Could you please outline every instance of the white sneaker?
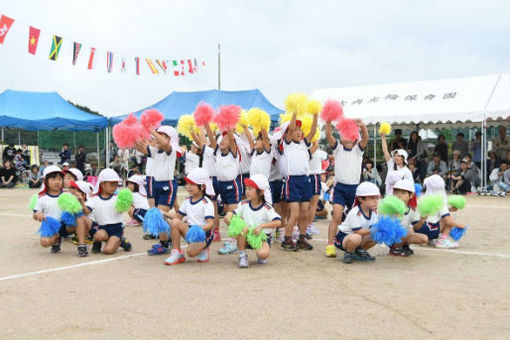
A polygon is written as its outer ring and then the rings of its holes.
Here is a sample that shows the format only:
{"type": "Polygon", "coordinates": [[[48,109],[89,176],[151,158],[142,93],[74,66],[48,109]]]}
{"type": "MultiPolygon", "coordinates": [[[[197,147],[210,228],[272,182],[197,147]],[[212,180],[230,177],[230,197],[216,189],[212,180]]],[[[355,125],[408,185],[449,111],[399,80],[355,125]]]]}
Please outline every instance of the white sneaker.
{"type": "Polygon", "coordinates": [[[248,258],[246,253],[244,252],[240,252],[239,255],[239,262],[238,264],[239,268],[248,268],[249,266],[248,258]]]}
{"type": "Polygon", "coordinates": [[[258,264],[262,264],[263,265],[268,263],[268,259],[266,259],[264,260],[259,258],[258,260],[258,264]]]}
{"type": "Polygon", "coordinates": [[[164,261],[165,265],[173,266],[186,261],[184,254],[175,249],[173,249],[170,256],[164,261]]]}
{"type": "Polygon", "coordinates": [[[308,225],[307,229],[307,233],[312,234],[319,235],[320,233],[319,229],[318,228],[315,224],[311,223],[313,224],[308,225]]]}
{"type": "Polygon", "coordinates": [[[458,244],[456,244],[453,242],[448,238],[441,238],[443,239],[438,239],[435,246],[436,248],[449,249],[457,248],[458,246],[458,244]]]}
{"type": "Polygon", "coordinates": [[[434,247],[436,244],[437,243],[437,239],[431,239],[433,240],[429,240],[427,243],[427,246],[434,247]]]}

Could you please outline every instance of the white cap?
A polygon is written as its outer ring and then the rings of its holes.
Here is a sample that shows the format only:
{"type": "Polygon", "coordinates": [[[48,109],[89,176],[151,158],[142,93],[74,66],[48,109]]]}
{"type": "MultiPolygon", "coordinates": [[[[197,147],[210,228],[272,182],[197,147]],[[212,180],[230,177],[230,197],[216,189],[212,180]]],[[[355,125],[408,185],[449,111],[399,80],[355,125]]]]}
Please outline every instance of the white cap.
{"type": "Polygon", "coordinates": [[[244,181],[244,185],[256,188],[263,191],[266,203],[272,204],[272,197],[269,182],[266,176],[262,174],[255,174],[251,176],[249,177],[251,178],[245,178],[244,181]]]}
{"type": "Polygon", "coordinates": [[[166,125],[162,125],[155,131],[166,134],[170,139],[170,143],[173,149],[174,148],[178,153],[182,153],[182,150],[179,145],[179,139],[178,134],[175,128],[166,125]]]}
{"type": "Polygon", "coordinates": [[[408,153],[405,150],[401,149],[396,149],[391,152],[391,154],[392,158],[395,154],[397,154],[404,157],[404,163],[407,164],[408,153]]]}
{"type": "Polygon", "coordinates": [[[64,172],[60,169],[60,167],[54,165],[50,165],[45,168],[43,172],[43,184],[39,193],[40,194],[47,192],[46,180],[45,180],[48,175],[52,173],[61,173],[63,177],[64,176],[64,172]]]}
{"type": "Polygon", "coordinates": [[[102,170],[99,174],[98,179],[94,188],[94,194],[99,194],[100,192],[100,184],[103,182],[121,182],[121,178],[118,175],[114,170],[110,168],[107,168],[102,170]]]}
{"type": "Polygon", "coordinates": [[[76,168],[70,168],[65,171],[67,172],[71,172],[69,173],[73,174],[77,181],[83,181],[84,176],[80,170],[76,168]]]}
{"type": "Polygon", "coordinates": [[[281,135],[285,134],[285,133],[287,130],[290,124],[290,122],[284,122],[284,123],[280,125],[280,129],[281,135]]]}
{"type": "Polygon", "coordinates": [[[390,195],[394,192],[393,191],[394,184],[398,182],[404,178],[404,172],[400,170],[396,170],[388,173],[385,181],[386,189],[386,195],[390,195]]]}
{"type": "Polygon", "coordinates": [[[185,179],[187,183],[198,185],[205,185],[205,189],[206,194],[210,196],[214,196],[215,194],[212,183],[212,181],[207,170],[203,168],[193,168],[188,174],[185,179]]]}
{"type": "Polygon", "coordinates": [[[414,182],[413,182],[410,180],[401,179],[403,180],[400,180],[393,185],[393,189],[399,189],[414,193],[415,193],[415,187],[414,182]]]}
{"type": "Polygon", "coordinates": [[[428,194],[435,193],[445,193],[445,183],[442,177],[436,174],[435,174],[428,177],[424,179],[423,185],[426,190],[427,195],[428,194]]]}
{"type": "Polygon", "coordinates": [[[61,165],[64,167],[65,166],[69,166],[71,165],[67,162],[65,162],[61,165]]]}
{"type": "Polygon", "coordinates": [[[374,183],[370,182],[361,182],[363,183],[359,184],[356,190],[356,197],[376,196],[380,196],[380,192],[379,189],[374,183]]]}
{"type": "Polygon", "coordinates": [[[93,189],[91,184],[82,180],[77,180],[79,181],[72,181],[70,182],[70,186],[79,190],[85,194],[87,198],[87,200],[92,193],[93,189]]]}
{"type": "Polygon", "coordinates": [[[133,175],[127,179],[127,182],[131,182],[137,184],[138,186],[138,191],[142,196],[146,196],[146,190],[144,182],[144,177],[141,175],[133,175]]]}

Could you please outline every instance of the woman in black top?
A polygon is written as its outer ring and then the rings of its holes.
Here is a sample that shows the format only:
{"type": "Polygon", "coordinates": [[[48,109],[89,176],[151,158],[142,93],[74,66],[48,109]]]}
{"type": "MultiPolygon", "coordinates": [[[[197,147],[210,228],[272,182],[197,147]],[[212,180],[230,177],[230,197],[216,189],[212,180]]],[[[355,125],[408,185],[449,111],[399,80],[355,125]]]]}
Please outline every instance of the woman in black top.
{"type": "Polygon", "coordinates": [[[15,185],[17,180],[16,171],[12,166],[11,162],[7,159],[4,163],[4,168],[0,169],[0,188],[11,188],[15,185]]]}

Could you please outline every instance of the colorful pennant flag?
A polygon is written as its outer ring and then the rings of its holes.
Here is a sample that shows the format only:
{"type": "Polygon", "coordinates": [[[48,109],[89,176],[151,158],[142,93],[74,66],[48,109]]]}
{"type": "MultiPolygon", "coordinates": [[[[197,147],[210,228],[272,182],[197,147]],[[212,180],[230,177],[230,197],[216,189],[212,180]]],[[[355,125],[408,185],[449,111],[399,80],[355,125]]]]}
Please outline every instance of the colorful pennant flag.
{"type": "Polygon", "coordinates": [[[75,42],[73,44],[73,56],[72,65],[75,65],[77,61],[82,45],[81,43],[75,42]]]}
{"type": "Polygon", "coordinates": [[[33,55],[37,54],[36,53],[37,48],[40,34],[40,30],[31,26],[30,25],[29,30],[29,31],[28,52],[33,55]]]}
{"type": "Polygon", "coordinates": [[[157,69],[149,58],[145,58],[146,61],[153,74],[158,74],[158,70],[157,69]]]}
{"type": "Polygon", "coordinates": [[[194,60],[194,65],[193,69],[195,73],[198,71],[197,59],[195,57],[194,60]]]}
{"type": "Polygon", "coordinates": [[[58,59],[60,48],[62,44],[62,38],[58,36],[54,35],[53,34],[52,44],[50,52],[49,57],[50,60],[57,61],[58,59]]]}
{"type": "Polygon", "coordinates": [[[136,75],[140,75],[140,61],[139,57],[135,57],[135,61],[136,75]]]}
{"type": "Polygon", "coordinates": [[[12,25],[15,20],[4,15],[1,15],[0,20],[0,44],[3,44],[5,38],[12,25]]]}
{"type": "Polygon", "coordinates": [[[164,61],[160,61],[159,59],[156,59],[156,62],[158,66],[162,69],[164,73],[166,73],[167,67],[164,61]]]}
{"type": "Polygon", "coordinates": [[[188,68],[188,73],[193,74],[194,72],[193,64],[191,59],[189,59],[187,60],[188,68]]]}
{"type": "Polygon", "coordinates": [[[185,62],[184,60],[180,60],[180,65],[181,63],[180,67],[181,71],[180,69],[181,76],[184,76],[185,74],[185,62]]]}
{"type": "Polygon", "coordinates": [[[125,57],[122,57],[121,62],[121,72],[125,72],[126,70],[125,66],[127,65],[125,63],[126,61],[125,57]]]}
{"type": "Polygon", "coordinates": [[[110,73],[111,73],[113,65],[113,52],[107,52],[107,72],[110,73]]]}
{"type": "Polygon", "coordinates": [[[173,73],[175,77],[176,75],[176,77],[180,75],[179,66],[178,62],[176,61],[178,60],[174,60],[172,61],[173,69],[173,73]]]}
{"type": "Polygon", "coordinates": [[[95,52],[95,48],[93,46],[90,51],[90,54],[88,64],[88,68],[90,71],[93,67],[93,61],[95,52]]]}

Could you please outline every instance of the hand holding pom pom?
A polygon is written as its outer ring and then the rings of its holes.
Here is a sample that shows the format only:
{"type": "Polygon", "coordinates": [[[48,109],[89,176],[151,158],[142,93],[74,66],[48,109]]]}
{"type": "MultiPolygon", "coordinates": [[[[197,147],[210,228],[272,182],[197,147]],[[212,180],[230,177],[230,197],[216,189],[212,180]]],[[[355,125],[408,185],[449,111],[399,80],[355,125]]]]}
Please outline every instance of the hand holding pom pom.
{"type": "Polygon", "coordinates": [[[76,214],[82,211],[84,209],[83,208],[77,197],[69,193],[62,193],[57,200],[58,205],[62,211],[67,212],[71,214],[76,214]]]}
{"type": "Polygon", "coordinates": [[[155,109],[148,109],[143,112],[140,118],[140,121],[143,128],[148,131],[151,129],[155,129],[159,127],[164,118],[163,114],[159,111],[155,109]]]}
{"type": "Polygon", "coordinates": [[[381,122],[380,126],[379,131],[380,134],[389,135],[391,131],[391,125],[386,122],[381,122]]]}
{"type": "Polygon", "coordinates": [[[121,190],[120,190],[117,196],[117,200],[115,204],[115,209],[119,212],[125,212],[129,211],[133,201],[133,197],[132,193],[129,189],[125,188],[121,190]]]}
{"type": "Polygon", "coordinates": [[[321,112],[320,117],[323,121],[327,122],[338,121],[343,117],[343,108],[339,101],[332,100],[327,100],[321,112]]]}
{"type": "Polygon", "coordinates": [[[322,108],[322,104],[317,100],[313,99],[308,102],[308,112],[313,115],[316,115],[320,113],[322,108]]]}
{"type": "Polygon", "coordinates": [[[251,247],[256,250],[260,249],[262,247],[262,243],[267,240],[267,235],[263,232],[259,232],[257,235],[254,231],[257,229],[255,228],[251,228],[247,234],[246,239],[246,240],[251,247]]]}
{"type": "Polygon", "coordinates": [[[125,120],[118,124],[113,127],[112,132],[113,138],[118,147],[123,149],[128,148],[132,148],[137,140],[142,137],[140,125],[138,123],[136,118],[131,113],[125,120]]]}
{"type": "Polygon", "coordinates": [[[206,238],[206,235],[204,231],[200,226],[196,225],[192,225],[186,234],[185,239],[188,243],[192,243],[205,242],[206,238]]]}
{"type": "Polygon", "coordinates": [[[183,115],[179,118],[178,122],[177,127],[176,129],[178,133],[187,137],[187,138],[192,140],[192,136],[191,132],[195,130],[196,129],[194,117],[190,115],[183,115]]]}
{"type": "Polygon", "coordinates": [[[42,222],[40,227],[38,231],[41,237],[50,237],[58,233],[59,229],[60,231],[61,224],[59,221],[51,217],[46,217],[42,222]]]}
{"type": "Polygon", "coordinates": [[[305,114],[308,109],[308,99],[306,94],[302,93],[295,93],[288,95],[285,101],[285,103],[286,111],[291,114],[295,114],[294,113],[298,116],[305,114]]]}
{"type": "Polygon", "coordinates": [[[381,200],[378,207],[377,211],[379,214],[391,216],[397,216],[402,215],[404,214],[406,209],[405,207],[405,203],[395,196],[390,195],[381,200]]]}
{"type": "Polygon", "coordinates": [[[227,131],[230,129],[234,129],[239,119],[239,116],[241,111],[241,107],[234,105],[224,105],[220,107],[220,112],[214,116],[213,120],[218,126],[221,131],[227,131]]]}
{"type": "Polygon", "coordinates": [[[418,210],[422,216],[434,215],[440,212],[444,205],[444,201],[442,195],[427,195],[421,199],[418,204],[418,210]]]}
{"type": "Polygon", "coordinates": [[[381,216],[376,224],[370,229],[371,233],[371,237],[375,242],[379,244],[384,243],[389,246],[401,242],[402,238],[406,236],[408,232],[407,229],[403,228],[400,224],[396,219],[384,216],[381,216]]]}
{"type": "Polygon", "coordinates": [[[165,221],[161,212],[159,209],[154,207],[154,208],[149,209],[145,215],[143,222],[143,230],[144,232],[154,236],[159,236],[160,233],[170,233],[170,229],[169,224],[165,221]]]}
{"type": "Polygon", "coordinates": [[[231,237],[236,237],[240,235],[243,230],[246,226],[246,224],[244,220],[239,216],[238,215],[234,215],[230,220],[230,222],[228,230],[228,236],[231,237]]]}
{"type": "Polygon", "coordinates": [[[359,127],[355,120],[353,119],[352,119],[345,118],[340,120],[340,121],[336,126],[337,130],[338,130],[341,137],[341,138],[351,140],[349,141],[354,141],[358,139],[359,139],[359,127]]]}

